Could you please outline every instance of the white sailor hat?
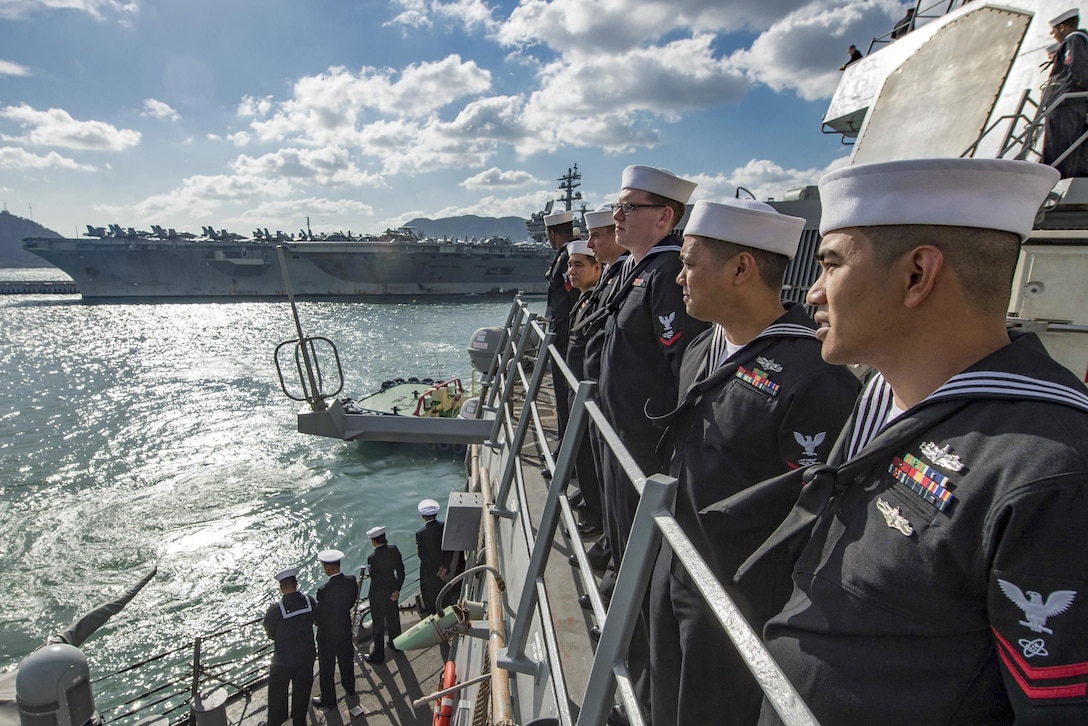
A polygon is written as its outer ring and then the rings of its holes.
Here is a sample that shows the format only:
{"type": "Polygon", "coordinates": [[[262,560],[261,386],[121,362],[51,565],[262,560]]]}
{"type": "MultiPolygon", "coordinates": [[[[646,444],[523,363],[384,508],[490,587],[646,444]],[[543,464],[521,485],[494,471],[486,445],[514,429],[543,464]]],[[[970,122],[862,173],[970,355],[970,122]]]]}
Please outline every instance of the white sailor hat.
{"type": "Polygon", "coordinates": [[[440,509],[439,503],[433,499],[424,499],[417,504],[417,509],[420,515],[425,516],[433,516],[438,514],[440,509]]]}
{"type": "Polygon", "coordinates": [[[367,531],[368,538],[374,539],[381,536],[385,534],[385,526],[375,526],[367,531]]]}
{"type": "Polygon", "coordinates": [[[782,214],[767,204],[753,200],[730,199],[725,202],[696,201],[692,207],[684,234],[711,238],[784,255],[792,259],[795,255],[805,223],[805,219],[782,214]]]}
{"type": "Polygon", "coordinates": [[[596,210],[584,213],[587,229],[615,226],[615,222],[611,205],[603,205],[596,210]]]}
{"type": "Polygon", "coordinates": [[[1050,23],[1051,27],[1055,27],[1072,19],[1079,17],[1079,8],[1073,8],[1062,13],[1051,20],[1050,23]]]}
{"type": "Polygon", "coordinates": [[[552,213],[554,214],[545,215],[544,222],[546,227],[550,227],[573,222],[573,211],[569,210],[552,213]]]}
{"type": "Polygon", "coordinates": [[[595,257],[594,252],[588,245],[587,240],[577,239],[567,244],[566,247],[569,255],[580,254],[595,257]]]}
{"type": "Polygon", "coordinates": [[[333,564],[340,562],[344,557],[344,553],[336,549],[328,549],[319,551],[318,558],[322,563],[333,564]]]}
{"type": "Polygon", "coordinates": [[[1040,207],[1061,175],[1052,167],[1035,162],[973,158],[933,158],[863,164],[842,168],[826,174],[819,182],[822,211],[819,233],[850,227],[901,225],[931,225],[971,227],[1017,233],[1023,241],[1029,235],[1040,207]]]}
{"type": "Polygon", "coordinates": [[[632,165],[625,168],[622,174],[621,187],[625,189],[636,189],[652,193],[671,200],[686,204],[689,200],[697,184],[679,177],[667,170],[641,165],[632,165]]]}
{"type": "Polygon", "coordinates": [[[276,573],[274,577],[277,581],[281,581],[291,578],[296,578],[298,574],[298,568],[286,568],[276,573]]]}

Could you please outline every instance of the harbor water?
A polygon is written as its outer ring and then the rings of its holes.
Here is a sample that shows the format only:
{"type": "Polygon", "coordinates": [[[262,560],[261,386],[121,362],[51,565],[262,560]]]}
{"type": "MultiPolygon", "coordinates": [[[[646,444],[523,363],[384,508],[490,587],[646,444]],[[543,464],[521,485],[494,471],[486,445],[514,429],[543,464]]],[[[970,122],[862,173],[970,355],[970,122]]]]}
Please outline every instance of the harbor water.
{"type": "MultiPolygon", "coordinates": [[[[155,565],[159,573],[130,604],[83,644],[95,676],[112,672],[205,634],[225,630],[232,649],[243,650],[259,646],[264,634],[252,623],[278,594],[271,574],[287,566],[300,566],[300,586],[311,593],[324,579],[315,558],[317,550],[334,546],[346,551],[345,570],[357,571],[371,551],[365,530],[381,523],[406,557],[415,552],[414,533],[421,524],[415,506],[424,496],[441,500],[464,483],[464,458],[423,446],[350,442],[305,436],[295,431],[296,404],[280,391],[273,359],[275,344],[296,337],[288,303],[272,303],[84,304],[76,295],[0,296],[0,554],[7,594],[0,601],[0,671],[14,667],[20,658],[79,615],[126,590],[155,565]]],[[[299,302],[304,332],[333,339],[341,353],[347,394],[359,398],[393,377],[470,377],[466,348],[473,330],[505,321],[509,300],[365,303],[299,302]]],[[[131,681],[126,693],[95,691],[101,709],[108,711],[156,678],[176,677],[150,667],[131,681]]]]}

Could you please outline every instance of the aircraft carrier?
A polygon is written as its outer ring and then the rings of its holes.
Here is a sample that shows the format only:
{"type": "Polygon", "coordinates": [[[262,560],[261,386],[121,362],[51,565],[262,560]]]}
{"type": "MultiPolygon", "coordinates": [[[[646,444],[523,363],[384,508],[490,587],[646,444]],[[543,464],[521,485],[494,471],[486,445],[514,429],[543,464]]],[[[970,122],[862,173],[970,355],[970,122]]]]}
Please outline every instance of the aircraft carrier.
{"type": "Polygon", "coordinates": [[[184,298],[189,297],[255,299],[287,295],[277,249],[282,245],[292,288],[300,298],[353,298],[375,296],[419,296],[533,294],[546,293],[545,272],[555,253],[546,245],[495,238],[479,241],[452,241],[429,239],[409,227],[390,231],[379,237],[335,234],[316,237],[307,233],[298,237],[257,231],[251,238],[206,227],[202,236],[154,227],[152,233],[111,225],[109,230],[89,226],[85,238],[26,238],[23,247],[71,276],[84,299],[133,298],[184,298]]]}

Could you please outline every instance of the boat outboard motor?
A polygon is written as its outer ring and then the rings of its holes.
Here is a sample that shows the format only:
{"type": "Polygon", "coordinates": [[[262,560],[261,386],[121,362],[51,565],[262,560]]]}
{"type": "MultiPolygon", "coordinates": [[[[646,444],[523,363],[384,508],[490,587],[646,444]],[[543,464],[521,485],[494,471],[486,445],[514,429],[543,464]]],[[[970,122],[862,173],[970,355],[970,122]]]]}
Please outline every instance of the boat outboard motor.
{"type": "Polygon", "coordinates": [[[22,726],[70,726],[101,725],[102,721],[96,711],[90,682],[88,661],[79,648],[63,643],[47,644],[27,656],[20,663],[16,677],[16,697],[22,726]]]}
{"type": "Polygon", "coordinates": [[[503,327],[484,327],[475,331],[470,340],[467,351],[473,368],[480,373],[484,374],[488,373],[493,359],[498,352],[503,338],[503,327]]]}

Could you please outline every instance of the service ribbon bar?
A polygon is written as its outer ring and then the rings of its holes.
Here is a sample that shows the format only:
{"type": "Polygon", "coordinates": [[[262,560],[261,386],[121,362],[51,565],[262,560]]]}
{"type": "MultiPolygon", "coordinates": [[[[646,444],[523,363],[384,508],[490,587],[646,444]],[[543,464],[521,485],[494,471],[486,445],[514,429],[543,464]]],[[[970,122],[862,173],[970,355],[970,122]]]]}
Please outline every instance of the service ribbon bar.
{"type": "Polygon", "coordinates": [[[947,477],[931,468],[918,458],[910,454],[906,454],[903,458],[894,457],[889,471],[899,481],[907,486],[924,500],[936,507],[939,511],[944,512],[953,500],[953,496],[947,486],[950,482],[947,477]]]}
{"type": "Polygon", "coordinates": [[[776,395],[779,389],[779,385],[768,378],[765,372],[756,367],[753,371],[749,371],[742,366],[738,368],[735,376],[758,390],[765,392],[772,396],[776,395]]]}

